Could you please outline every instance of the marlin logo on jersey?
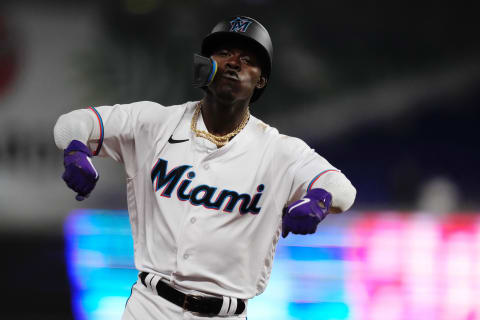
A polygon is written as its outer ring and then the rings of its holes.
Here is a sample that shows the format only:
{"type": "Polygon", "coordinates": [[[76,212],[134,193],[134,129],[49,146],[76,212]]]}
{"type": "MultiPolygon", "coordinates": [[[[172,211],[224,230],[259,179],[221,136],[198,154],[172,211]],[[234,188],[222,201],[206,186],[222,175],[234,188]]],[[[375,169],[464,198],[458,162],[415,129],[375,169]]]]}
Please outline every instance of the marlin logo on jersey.
{"type": "Polygon", "coordinates": [[[230,21],[231,26],[230,31],[233,32],[246,32],[247,29],[252,22],[251,20],[239,17],[234,18],[236,19],[230,21]]]}
{"type": "Polygon", "coordinates": [[[256,194],[252,196],[246,193],[239,193],[235,191],[226,189],[217,192],[217,187],[208,186],[204,184],[193,187],[187,193],[187,189],[196,175],[194,171],[187,172],[192,166],[188,165],[184,165],[176,167],[167,172],[168,161],[160,158],[151,171],[151,178],[155,193],[161,189],[161,196],[170,198],[175,191],[177,198],[182,201],[188,201],[193,205],[197,206],[201,205],[209,209],[219,210],[223,207],[223,212],[232,212],[240,201],[239,212],[243,214],[249,213],[258,214],[262,208],[258,204],[264,188],[263,184],[258,185],[256,194]],[[224,205],[224,203],[228,198],[228,202],[224,205]],[[215,200],[211,200],[216,196],[215,200]]]}

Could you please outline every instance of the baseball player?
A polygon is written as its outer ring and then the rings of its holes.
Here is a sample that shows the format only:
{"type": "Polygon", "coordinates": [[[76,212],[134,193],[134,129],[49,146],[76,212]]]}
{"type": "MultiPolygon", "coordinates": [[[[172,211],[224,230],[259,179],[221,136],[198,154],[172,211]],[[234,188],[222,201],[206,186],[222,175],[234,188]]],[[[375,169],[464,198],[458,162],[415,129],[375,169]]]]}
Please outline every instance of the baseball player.
{"type": "Polygon", "coordinates": [[[54,129],[55,142],[64,152],[64,180],[77,194],[77,201],[88,197],[100,177],[91,160],[92,156],[107,156],[124,164],[127,178],[127,200],[134,244],[134,256],[139,275],[126,306],[122,319],[246,319],[248,300],[264,292],[269,279],[276,247],[280,235],[313,233],[328,213],[339,213],[348,209],[353,203],[357,191],[343,174],[301,140],[284,135],[250,114],[250,105],[259,99],[266,87],[271,71],[273,50],[269,32],[257,21],[249,17],[239,16],[219,22],[202,42],[201,55],[194,55],[194,85],[204,90],[204,99],[167,107],[147,101],[121,105],[93,107],[73,111],[59,117],[54,129]]]}

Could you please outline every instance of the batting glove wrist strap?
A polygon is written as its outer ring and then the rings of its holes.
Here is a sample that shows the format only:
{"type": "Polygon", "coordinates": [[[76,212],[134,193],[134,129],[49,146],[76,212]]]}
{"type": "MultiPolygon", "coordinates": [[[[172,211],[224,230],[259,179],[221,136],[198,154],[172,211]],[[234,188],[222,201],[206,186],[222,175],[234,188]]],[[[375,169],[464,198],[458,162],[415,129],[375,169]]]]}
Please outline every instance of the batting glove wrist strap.
{"type": "Polygon", "coordinates": [[[284,210],[282,222],[282,235],[284,238],[291,232],[295,234],[311,234],[315,232],[318,225],[326,216],[331,205],[332,197],[330,193],[323,189],[312,189],[308,191],[304,198],[293,203],[286,208],[284,210]]]}
{"type": "Polygon", "coordinates": [[[217,69],[217,64],[215,60],[211,58],[205,57],[194,53],[194,64],[193,62],[194,68],[193,67],[194,74],[194,78],[192,83],[194,87],[204,87],[209,85],[213,80],[215,76],[217,69]]]}

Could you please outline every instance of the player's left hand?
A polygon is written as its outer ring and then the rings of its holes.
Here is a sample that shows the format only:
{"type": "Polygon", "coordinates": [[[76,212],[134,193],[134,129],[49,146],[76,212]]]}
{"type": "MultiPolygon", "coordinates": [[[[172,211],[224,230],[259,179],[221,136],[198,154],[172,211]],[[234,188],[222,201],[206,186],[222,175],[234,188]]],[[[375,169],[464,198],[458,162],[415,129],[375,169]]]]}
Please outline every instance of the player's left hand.
{"type": "Polygon", "coordinates": [[[285,238],[291,232],[295,234],[311,234],[315,233],[318,225],[326,216],[330,207],[332,198],[330,193],[323,189],[318,188],[316,189],[312,189],[308,191],[304,198],[293,203],[284,209],[282,221],[282,237],[285,238]]]}

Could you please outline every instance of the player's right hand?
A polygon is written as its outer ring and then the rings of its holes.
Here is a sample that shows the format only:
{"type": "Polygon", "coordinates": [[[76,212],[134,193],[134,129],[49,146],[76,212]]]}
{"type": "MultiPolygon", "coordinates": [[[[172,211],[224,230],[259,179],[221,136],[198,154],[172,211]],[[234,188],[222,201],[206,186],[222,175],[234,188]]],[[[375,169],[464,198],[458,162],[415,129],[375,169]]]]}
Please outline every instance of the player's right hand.
{"type": "Polygon", "coordinates": [[[64,164],[65,170],[62,176],[62,178],[66,183],[68,187],[77,192],[76,200],[80,201],[89,196],[90,193],[94,188],[99,178],[99,174],[94,167],[90,159],[91,155],[91,152],[87,146],[78,140],[73,140],[64,151],[64,164]]]}

